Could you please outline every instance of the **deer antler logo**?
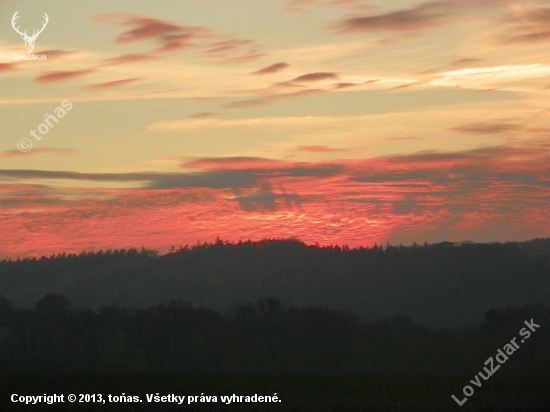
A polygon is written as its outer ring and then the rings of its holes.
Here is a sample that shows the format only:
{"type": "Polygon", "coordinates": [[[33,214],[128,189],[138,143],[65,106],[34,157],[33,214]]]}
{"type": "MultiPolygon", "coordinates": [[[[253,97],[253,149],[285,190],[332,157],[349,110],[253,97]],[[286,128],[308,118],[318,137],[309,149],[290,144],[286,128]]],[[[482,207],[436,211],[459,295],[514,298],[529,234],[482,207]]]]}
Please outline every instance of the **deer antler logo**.
{"type": "Polygon", "coordinates": [[[36,39],[42,32],[45,28],[49,20],[48,16],[45,12],[43,16],[45,20],[43,26],[40,30],[34,30],[32,36],[27,36],[27,30],[24,32],[19,31],[19,27],[16,27],[16,21],[19,17],[18,11],[13,15],[12,22],[12,26],[15,31],[20,34],[22,38],[25,42],[25,46],[28,54],[32,53],[34,48],[36,39]]]}

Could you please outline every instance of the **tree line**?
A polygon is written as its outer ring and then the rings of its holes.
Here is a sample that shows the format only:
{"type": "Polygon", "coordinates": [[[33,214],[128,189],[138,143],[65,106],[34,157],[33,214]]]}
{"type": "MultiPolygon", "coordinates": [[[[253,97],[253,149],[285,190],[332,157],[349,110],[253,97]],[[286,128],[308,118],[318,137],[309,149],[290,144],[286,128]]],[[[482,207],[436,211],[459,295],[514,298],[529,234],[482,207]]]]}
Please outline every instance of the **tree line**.
{"type": "Polygon", "coordinates": [[[525,320],[533,319],[541,327],[498,372],[504,374],[542,374],[550,371],[550,353],[547,348],[550,337],[550,309],[542,305],[526,305],[488,311],[480,325],[466,328],[430,328],[418,325],[405,316],[366,321],[350,313],[322,307],[297,308],[285,306],[272,297],[233,306],[226,314],[207,308],[198,308],[181,301],[174,301],[145,309],[126,309],[112,306],[96,311],[72,308],[72,302],[63,295],[47,294],[31,309],[17,308],[5,298],[0,298],[0,372],[6,374],[30,373],[59,374],[92,374],[249,373],[344,373],[422,375],[467,375],[481,368],[488,357],[517,335],[525,320]]]}
{"type": "Polygon", "coordinates": [[[324,306],[341,311],[348,311],[368,321],[405,314],[418,324],[436,327],[473,326],[482,321],[485,312],[492,308],[531,304],[547,303],[550,295],[550,239],[537,239],[532,241],[485,244],[447,242],[407,246],[377,245],[367,248],[309,246],[294,240],[272,240],[231,243],[218,240],[214,242],[176,248],[163,256],[148,250],[112,250],[0,261],[0,293],[19,307],[33,308],[37,301],[49,293],[64,295],[73,301],[76,308],[96,310],[108,306],[142,309],[177,300],[225,313],[234,302],[254,301],[260,297],[273,296],[286,306],[302,308],[324,306]]]}

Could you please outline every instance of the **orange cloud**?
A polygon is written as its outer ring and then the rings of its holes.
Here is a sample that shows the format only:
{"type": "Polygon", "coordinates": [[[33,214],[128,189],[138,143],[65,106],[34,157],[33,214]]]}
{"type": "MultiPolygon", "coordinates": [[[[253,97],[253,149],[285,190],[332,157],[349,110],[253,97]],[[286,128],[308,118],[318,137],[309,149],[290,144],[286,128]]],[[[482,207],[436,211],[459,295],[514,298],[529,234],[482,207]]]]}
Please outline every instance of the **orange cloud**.
{"type": "Polygon", "coordinates": [[[514,43],[535,43],[550,40],[550,28],[548,24],[550,20],[550,6],[540,6],[530,7],[529,5],[523,6],[523,5],[512,9],[511,15],[506,18],[505,22],[510,26],[496,37],[503,43],[507,44],[514,43]]]}
{"type": "Polygon", "coordinates": [[[283,11],[294,13],[303,13],[307,11],[307,8],[316,7],[340,7],[347,10],[354,11],[361,11],[377,7],[372,5],[368,1],[362,0],[328,0],[330,1],[322,0],[291,0],[283,5],[283,11]]]}
{"type": "Polygon", "coordinates": [[[71,71],[61,71],[44,74],[35,78],[34,81],[38,83],[49,83],[65,81],[73,80],[74,79],[90,73],[95,70],[90,69],[85,70],[71,71]]]}
{"type": "Polygon", "coordinates": [[[333,148],[326,146],[298,146],[293,150],[294,152],[305,153],[321,153],[342,152],[347,150],[345,149],[337,148],[333,148]]]}
{"type": "Polygon", "coordinates": [[[2,73],[12,71],[16,69],[16,63],[0,63],[0,73],[2,73]]]}
{"type": "Polygon", "coordinates": [[[546,134],[550,134],[550,128],[534,128],[519,124],[509,123],[477,122],[479,123],[472,123],[463,125],[448,129],[449,130],[455,132],[471,134],[491,134],[514,133],[539,134],[543,133],[546,134]]]}
{"type": "Polygon", "coordinates": [[[8,158],[30,156],[44,154],[53,154],[65,156],[70,155],[74,155],[79,153],[79,151],[73,149],[53,148],[35,148],[27,152],[22,152],[19,150],[10,150],[0,153],[0,157],[8,158]]]}
{"type": "Polygon", "coordinates": [[[141,78],[130,78],[128,79],[123,79],[115,81],[108,82],[91,85],[86,87],[85,89],[88,90],[108,89],[113,88],[120,87],[142,80],[141,78]]]}
{"type": "Polygon", "coordinates": [[[285,98],[300,97],[306,95],[317,93],[321,93],[325,91],[321,89],[308,89],[306,90],[302,90],[297,92],[289,93],[276,94],[254,99],[244,100],[232,102],[225,105],[222,107],[229,108],[245,108],[249,107],[262,106],[267,104],[275,100],[285,98]]]}
{"type": "Polygon", "coordinates": [[[384,140],[391,141],[420,141],[425,139],[418,137],[386,137],[388,138],[384,138],[384,140]]]}
{"type": "Polygon", "coordinates": [[[48,50],[41,53],[48,55],[47,56],[48,60],[59,59],[72,55],[76,54],[77,52],[78,51],[70,50],[48,50]]]}
{"type": "Polygon", "coordinates": [[[208,112],[199,112],[197,113],[191,114],[191,115],[187,117],[190,119],[199,119],[211,117],[215,116],[218,113],[208,112]]]}
{"type": "Polygon", "coordinates": [[[344,89],[361,85],[361,83],[345,83],[341,82],[333,85],[334,89],[340,90],[338,89],[344,89]]]}
{"type": "Polygon", "coordinates": [[[263,68],[257,71],[250,73],[254,75],[259,75],[275,73],[285,69],[291,66],[287,63],[281,62],[282,63],[277,63],[263,68]]]}
{"type": "Polygon", "coordinates": [[[317,81],[330,79],[334,79],[338,78],[338,74],[336,73],[332,73],[319,72],[315,73],[308,73],[297,77],[290,81],[293,82],[313,82],[317,81]]]}
{"type": "Polygon", "coordinates": [[[109,65],[114,65],[132,63],[138,63],[158,59],[158,57],[144,54],[127,54],[104,60],[104,64],[109,65]]]}

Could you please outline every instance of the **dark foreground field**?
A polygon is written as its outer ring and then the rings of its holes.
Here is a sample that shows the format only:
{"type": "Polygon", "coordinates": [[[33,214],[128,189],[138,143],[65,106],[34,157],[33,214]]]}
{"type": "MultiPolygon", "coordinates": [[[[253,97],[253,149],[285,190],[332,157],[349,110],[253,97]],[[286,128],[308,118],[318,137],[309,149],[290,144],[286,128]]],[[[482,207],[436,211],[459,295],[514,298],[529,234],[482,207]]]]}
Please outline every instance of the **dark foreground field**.
{"type": "Polygon", "coordinates": [[[482,385],[463,406],[459,407],[451,397],[454,393],[460,400],[462,389],[472,377],[465,376],[443,377],[366,376],[344,375],[239,375],[115,376],[4,376],[0,377],[0,411],[207,411],[448,411],[452,410],[499,411],[550,411],[550,376],[511,377],[495,375],[482,385]],[[218,402],[195,402],[189,405],[186,398],[181,406],[174,403],[147,403],[146,394],[211,396],[216,395],[218,402]],[[52,405],[27,405],[11,402],[10,398],[13,393],[21,395],[64,394],[65,402],[52,405]],[[281,402],[274,403],[223,403],[219,396],[233,394],[247,396],[257,395],[272,396],[276,393],[281,402]],[[68,403],[66,397],[71,394],[95,394],[103,394],[106,403],[68,403]],[[107,394],[118,396],[122,394],[141,397],[142,403],[113,403],[108,401],[107,394]]]}
{"type": "Polygon", "coordinates": [[[363,249],[309,247],[296,241],[277,241],[207,244],[178,250],[161,257],[146,251],[113,251],[0,262],[0,412],[23,411],[470,411],[550,411],[550,266],[550,238],[521,243],[494,244],[448,243],[363,249]],[[10,401],[14,395],[24,401],[26,396],[63,395],[63,403],[29,405],[10,401]],[[182,403],[154,401],[154,397],[185,397],[182,403]],[[464,387],[469,397],[461,407],[451,397],[464,400],[464,387]],[[249,397],[270,397],[270,403],[249,397]],[[229,402],[221,397],[242,396],[229,402]]]}

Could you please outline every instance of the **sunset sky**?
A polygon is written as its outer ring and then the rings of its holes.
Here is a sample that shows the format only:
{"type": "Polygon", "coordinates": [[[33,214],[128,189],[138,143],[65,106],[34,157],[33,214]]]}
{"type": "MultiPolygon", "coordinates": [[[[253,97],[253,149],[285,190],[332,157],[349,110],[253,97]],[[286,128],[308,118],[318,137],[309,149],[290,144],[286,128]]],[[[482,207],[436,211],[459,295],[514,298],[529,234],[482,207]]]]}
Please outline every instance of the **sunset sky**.
{"type": "Polygon", "coordinates": [[[407,1],[319,0],[82,0],[0,1],[0,258],[135,247],[167,251],[170,247],[220,239],[231,241],[294,237],[308,243],[372,246],[376,242],[398,244],[450,241],[517,241],[550,236],[550,1],[464,0],[407,1]],[[44,12],[50,17],[32,52],[48,60],[18,60],[13,55],[26,55],[25,43],[10,23],[17,10],[16,26],[30,34],[42,27],[44,12]],[[67,100],[73,106],[41,137],[38,127],[67,100]]]}

